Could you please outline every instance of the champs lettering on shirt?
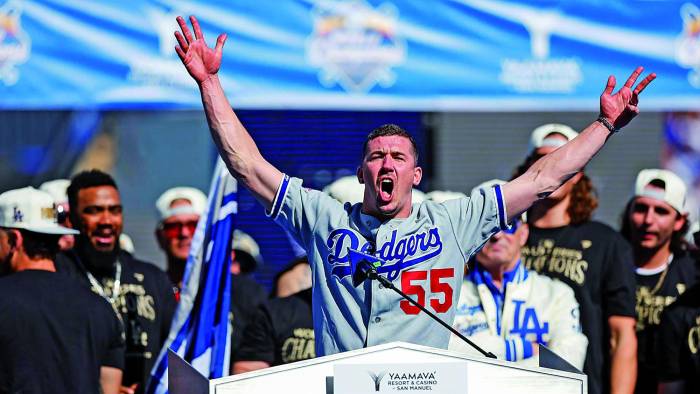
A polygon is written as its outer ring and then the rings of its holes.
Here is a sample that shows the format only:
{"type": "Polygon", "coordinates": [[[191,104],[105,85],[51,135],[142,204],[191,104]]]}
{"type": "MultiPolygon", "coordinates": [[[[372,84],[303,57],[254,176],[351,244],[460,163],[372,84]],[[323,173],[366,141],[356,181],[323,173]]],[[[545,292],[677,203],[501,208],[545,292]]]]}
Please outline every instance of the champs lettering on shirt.
{"type": "MultiPolygon", "coordinates": [[[[150,321],[155,321],[156,317],[154,297],[147,293],[143,285],[130,283],[120,283],[119,295],[115,301],[115,307],[121,314],[126,315],[129,313],[134,313],[138,316],[150,321]]],[[[114,289],[114,280],[111,278],[107,278],[102,281],[104,288],[105,295],[111,299],[114,289]]],[[[95,293],[99,294],[98,290],[91,288],[95,293]]]]}
{"type": "Polygon", "coordinates": [[[662,313],[669,306],[690,287],[695,283],[695,262],[685,253],[678,256],[671,255],[667,264],[655,270],[636,269],[636,278],[637,282],[636,293],[636,328],[638,343],[638,372],[636,393],[641,394],[650,393],[656,393],[655,389],[658,384],[658,363],[659,359],[657,351],[658,332],[662,319],[662,313]]]}
{"type": "MultiPolygon", "coordinates": [[[[700,309],[698,309],[698,314],[695,318],[691,325],[688,331],[687,338],[685,338],[687,342],[689,353],[697,359],[700,360],[700,309]]],[[[697,372],[700,373],[700,370],[697,372]]]]}
{"type": "Polygon", "coordinates": [[[295,328],[289,337],[284,340],[281,349],[281,359],[284,364],[288,363],[315,358],[315,347],[314,332],[313,328],[295,328]]]}
{"type": "Polygon", "coordinates": [[[568,280],[582,286],[586,279],[586,273],[588,269],[588,263],[584,258],[582,250],[590,248],[594,243],[590,240],[581,240],[580,244],[580,249],[573,249],[557,245],[555,239],[540,239],[538,243],[534,245],[526,245],[522,251],[526,268],[542,273],[556,274],[566,277],[568,280]]]}
{"type": "Polygon", "coordinates": [[[636,292],[636,306],[637,320],[636,329],[638,333],[645,330],[649,327],[654,327],[660,324],[663,310],[671,304],[691,286],[695,283],[696,270],[694,261],[688,255],[684,254],[676,257],[671,255],[668,262],[665,266],[655,270],[646,270],[638,268],[636,272],[637,287],[636,292]]]}

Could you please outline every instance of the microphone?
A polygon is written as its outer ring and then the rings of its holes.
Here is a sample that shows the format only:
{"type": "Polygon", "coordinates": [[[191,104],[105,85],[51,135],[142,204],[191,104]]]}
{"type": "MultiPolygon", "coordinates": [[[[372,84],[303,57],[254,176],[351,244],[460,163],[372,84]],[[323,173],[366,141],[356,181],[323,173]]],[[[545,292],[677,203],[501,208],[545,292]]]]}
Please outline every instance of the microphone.
{"type": "Polygon", "coordinates": [[[397,293],[403,298],[418,308],[473,348],[486,357],[496,359],[497,357],[492,353],[484,350],[441,319],[402,291],[394,286],[393,283],[378,273],[377,268],[381,267],[385,262],[377,257],[352,249],[348,249],[351,266],[352,281],[354,286],[357,287],[367,279],[379,281],[384,287],[391,289],[397,293]]]}

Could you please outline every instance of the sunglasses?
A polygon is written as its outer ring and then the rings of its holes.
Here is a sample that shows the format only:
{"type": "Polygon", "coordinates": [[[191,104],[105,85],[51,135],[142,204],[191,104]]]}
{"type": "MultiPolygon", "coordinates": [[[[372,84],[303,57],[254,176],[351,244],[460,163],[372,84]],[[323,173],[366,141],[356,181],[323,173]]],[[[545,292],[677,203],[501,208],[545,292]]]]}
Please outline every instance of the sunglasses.
{"type": "Polygon", "coordinates": [[[188,231],[188,233],[192,234],[195,232],[197,225],[198,221],[189,221],[185,222],[175,222],[164,223],[160,226],[166,237],[171,238],[177,238],[186,228],[188,231]]]}

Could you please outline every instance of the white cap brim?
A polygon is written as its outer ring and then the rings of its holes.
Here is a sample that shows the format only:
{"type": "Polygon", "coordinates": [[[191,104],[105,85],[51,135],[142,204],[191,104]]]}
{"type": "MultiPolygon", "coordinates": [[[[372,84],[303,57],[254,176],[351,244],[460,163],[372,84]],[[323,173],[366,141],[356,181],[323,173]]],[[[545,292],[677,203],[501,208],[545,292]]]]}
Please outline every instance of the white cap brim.
{"type": "Polygon", "coordinates": [[[76,230],[68,228],[58,225],[36,226],[23,226],[13,225],[11,226],[2,226],[6,228],[16,229],[20,229],[37,233],[47,234],[54,235],[77,235],[81,233],[76,230]]]}

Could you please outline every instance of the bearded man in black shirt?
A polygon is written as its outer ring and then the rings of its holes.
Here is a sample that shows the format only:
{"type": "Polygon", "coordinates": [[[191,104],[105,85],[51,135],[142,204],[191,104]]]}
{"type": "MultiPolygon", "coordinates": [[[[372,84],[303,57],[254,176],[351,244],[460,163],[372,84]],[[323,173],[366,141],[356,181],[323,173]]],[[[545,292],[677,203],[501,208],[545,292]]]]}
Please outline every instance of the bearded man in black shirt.
{"type": "Polygon", "coordinates": [[[152,367],[168,334],[176,303],[172,285],[166,274],[155,265],[137,260],[118,247],[123,224],[121,199],[116,184],[111,176],[98,170],[80,172],[72,178],[68,191],[71,225],[81,232],[76,238],[74,249],[59,256],[57,270],[75,277],[114,305],[123,320],[126,340],[125,365],[122,391],[126,393],[140,392],[144,389],[152,367]]]}
{"type": "MultiPolygon", "coordinates": [[[[583,372],[588,375],[588,388],[590,394],[611,393],[632,393],[636,376],[636,339],[634,329],[634,283],[632,258],[629,246],[615,230],[602,223],[590,220],[598,204],[591,181],[584,172],[579,172],[546,199],[537,201],[527,213],[530,234],[526,245],[522,250],[523,260],[527,268],[560,280],[572,287],[580,307],[582,330],[589,340],[583,372]]],[[[525,172],[527,168],[541,157],[576,137],[577,133],[567,126],[560,124],[548,124],[539,127],[533,131],[530,143],[530,155],[517,172],[518,175],[525,172]]]]}
{"type": "Polygon", "coordinates": [[[637,284],[636,289],[636,329],[638,340],[638,378],[635,392],[656,394],[658,381],[657,363],[659,355],[656,350],[657,333],[663,310],[695,283],[696,273],[695,262],[686,251],[684,238],[689,226],[688,222],[685,202],[686,196],[686,187],[682,179],[670,171],[657,169],[645,169],[638,174],[635,186],[635,194],[624,211],[621,234],[629,240],[633,248],[637,284]]]}

